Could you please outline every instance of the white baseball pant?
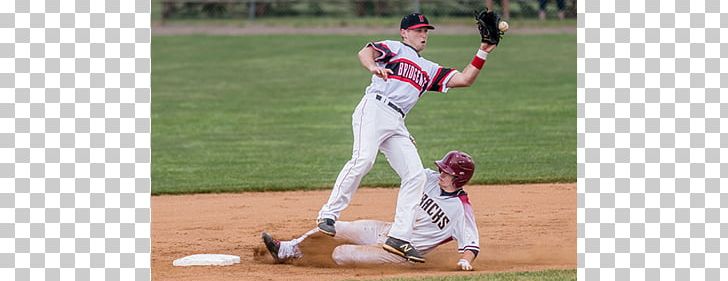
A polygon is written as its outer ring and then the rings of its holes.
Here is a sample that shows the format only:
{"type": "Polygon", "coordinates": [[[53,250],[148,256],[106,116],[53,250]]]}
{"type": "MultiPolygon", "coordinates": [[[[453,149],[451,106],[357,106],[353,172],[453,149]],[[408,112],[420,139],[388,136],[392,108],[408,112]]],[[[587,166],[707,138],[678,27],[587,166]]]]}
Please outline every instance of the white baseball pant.
{"type": "Polygon", "coordinates": [[[386,251],[380,246],[386,239],[392,224],[387,222],[372,220],[360,220],[351,222],[342,221],[336,223],[337,232],[334,239],[342,239],[354,244],[345,244],[336,247],[332,253],[332,258],[336,264],[341,265],[391,264],[408,264],[404,258],[386,251]]]}
{"type": "MultiPolygon", "coordinates": [[[[421,159],[407,129],[402,115],[386,104],[390,103],[386,98],[376,99],[374,94],[367,94],[362,99],[352,115],[352,124],[354,139],[352,158],[345,165],[339,174],[327,202],[321,209],[319,213],[319,218],[329,218],[337,220],[344,209],[348,206],[362,179],[370,170],[374,163],[379,149],[385,155],[390,165],[400,177],[401,182],[394,221],[389,236],[406,241],[411,241],[412,230],[415,220],[416,208],[422,193],[426,179],[421,159]]],[[[338,223],[336,227],[338,233],[338,223]]]]}
{"type": "MultiPolygon", "coordinates": [[[[336,224],[337,231],[334,239],[339,240],[343,240],[346,244],[338,246],[334,249],[331,256],[335,263],[339,265],[405,264],[409,264],[403,257],[386,251],[381,246],[386,239],[392,224],[387,222],[372,220],[358,220],[353,222],[341,221],[336,224]]],[[[281,260],[286,260],[298,258],[302,258],[304,254],[298,246],[311,235],[319,231],[317,227],[297,238],[287,241],[280,241],[278,256],[281,260]]]]}

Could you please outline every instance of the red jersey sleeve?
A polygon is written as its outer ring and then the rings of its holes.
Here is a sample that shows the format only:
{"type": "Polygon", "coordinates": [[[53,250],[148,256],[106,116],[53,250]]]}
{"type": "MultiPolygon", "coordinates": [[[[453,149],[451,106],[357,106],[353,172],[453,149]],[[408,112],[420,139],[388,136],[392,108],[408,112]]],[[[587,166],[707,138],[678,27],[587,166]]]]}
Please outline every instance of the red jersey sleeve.
{"type": "Polygon", "coordinates": [[[380,41],[378,42],[371,42],[367,43],[366,47],[370,47],[379,53],[379,56],[375,58],[376,62],[386,63],[390,61],[394,57],[397,55],[395,46],[389,46],[393,43],[385,41],[380,41]]]}
{"type": "Polygon", "coordinates": [[[447,92],[448,88],[446,87],[447,83],[458,70],[450,68],[442,67],[438,66],[437,70],[427,90],[430,91],[443,92],[447,92]]]}

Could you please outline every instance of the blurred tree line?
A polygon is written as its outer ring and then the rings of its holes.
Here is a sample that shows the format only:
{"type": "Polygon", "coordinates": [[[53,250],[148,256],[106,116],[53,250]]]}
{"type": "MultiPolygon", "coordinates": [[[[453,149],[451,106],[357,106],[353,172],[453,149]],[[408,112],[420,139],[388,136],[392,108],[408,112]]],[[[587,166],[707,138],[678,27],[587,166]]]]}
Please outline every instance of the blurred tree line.
{"type": "MultiPolygon", "coordinates": [[[[394,16],[398,17],[414,11],[419,11],[431,17],[472,17],[473,10],[485,7],[485,0],[338,0],[244,0],[151,0],[160,2],[162,19],[179,18],[231,18],[252,19],[262,17],[294,17],[298,16],[313,17],[387,17],[394,16]]],[[[534,18],[538,16],[539,5],[537,0],[510,0],[509,10],[511,18],[534,18]]],[[[566,0],[566,6],[565,13],[567,17],[576,17],[576,0],[566,0]]],[[[496,11],[501,11],[501,1],[494,1],[496,11]]],[[[547,11],[552,12],[557,8],[551,2],[547,7],[547,11]]]]}

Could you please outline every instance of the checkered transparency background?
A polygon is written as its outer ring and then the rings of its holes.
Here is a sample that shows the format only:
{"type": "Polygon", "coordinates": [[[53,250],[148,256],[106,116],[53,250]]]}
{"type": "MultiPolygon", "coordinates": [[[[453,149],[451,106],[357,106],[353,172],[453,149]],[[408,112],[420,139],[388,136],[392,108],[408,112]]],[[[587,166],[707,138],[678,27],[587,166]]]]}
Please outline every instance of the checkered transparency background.
{"type": "Polygon", "coordinates": [[[717,0],[697,1],[631,1],[627,0],[607,1],[586,0],[578,2],[578,184],[577,241],[578,279],[586,280],[728,280],[728,191],[728,169],[728,105],[728,94],[721,87],[728,87],[727,61],[721,57],[728,57],[728,29],[720,27],[728,27],[728,3],[717,0]]]}
{"type": "Polygon", "coordinates": [[[150,42],[150,0],[111,1],[95,0],[2,0],[0,6],[0,275],[2,280],[150,280],[150,42]]]}

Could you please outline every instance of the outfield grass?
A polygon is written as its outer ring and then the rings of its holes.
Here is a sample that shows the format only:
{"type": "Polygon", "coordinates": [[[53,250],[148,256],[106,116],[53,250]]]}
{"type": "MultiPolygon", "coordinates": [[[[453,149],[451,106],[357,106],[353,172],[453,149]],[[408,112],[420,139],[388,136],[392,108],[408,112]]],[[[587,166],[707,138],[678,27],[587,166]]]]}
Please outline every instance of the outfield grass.
{"type": "MultiPolygon", "coordinates": [[[[194,36],[152,37],[152,190],[153,194],[172,193],[330,188],[343,164],[349,159],[352,147],[351,114],[369,81],[369,75],[359,64],[355,53],[370,39],[398,39],[380,36],[270,35],[248,36],[194,36]]],[[[483,72],[473,87],[453,90],[446,95],[431,93],[425,95],[407,118],[408,129],[416,138],[421,157],[426,167],[433,167],[432,162],[451,149],[459,149],[472,153],[478,166],[472,183],[574,182],[576,178],[576,34],[508,36],[490,57],[483,72]]],[[[470,61],[478,45],[477,36],[441,35],[433,33],[424,56],[443,65],[461,68],[470,61]]],[[[397,186],[399,180],[381,155],[373,169],[363,181],[363,186],[397,186]]]]}
{"type": "Polygon", "coordinates": [[[576,270],[544,270],[546,271],[524,272],[517,272],[495,273],[478,275],[456,276],[432,277],[400,278],[384,279],[380,281],[463,281],[559,281],[576,280],[576,270]]]}

